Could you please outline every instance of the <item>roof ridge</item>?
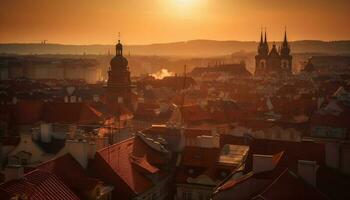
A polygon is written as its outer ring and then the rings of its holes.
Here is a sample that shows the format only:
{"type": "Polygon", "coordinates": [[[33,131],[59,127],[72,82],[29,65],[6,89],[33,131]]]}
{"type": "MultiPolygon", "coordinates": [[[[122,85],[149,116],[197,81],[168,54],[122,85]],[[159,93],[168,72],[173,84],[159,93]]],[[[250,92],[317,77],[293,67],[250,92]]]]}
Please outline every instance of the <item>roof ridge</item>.
{"type": "Polygon", "coordinates": [[[260,196],[261,198],[261,194],[262,194],[270,189],[282,176],[284,174],[290,169],[287,168],[276,178],[266,187],[265,188],[265,189],[260,192],[258,192],[260,193],[251,199],[255,199],[260,196]]]}
{"type": "Polygon", "coordinates": [[[136,138],[134,137],[136,136],[132,136],[132,137],[125,139],[117,143],[112,144],[105,147],[97,151],[98,152],[102,152],[108,149],[108,148],[115,147],[119,145],[130,141],[136,138]]]}

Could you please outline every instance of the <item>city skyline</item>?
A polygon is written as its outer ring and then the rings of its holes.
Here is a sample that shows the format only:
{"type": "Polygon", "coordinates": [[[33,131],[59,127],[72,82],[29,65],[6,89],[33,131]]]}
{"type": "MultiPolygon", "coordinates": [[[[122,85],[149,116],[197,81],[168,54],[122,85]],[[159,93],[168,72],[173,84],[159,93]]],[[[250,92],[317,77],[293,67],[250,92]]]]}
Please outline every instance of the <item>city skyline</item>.
{"type": "Polygon", "coordinates": [[[270,0],[262,2],[257,0],[223,0],[219,1],[205,0],[171,0],[167,1],[155,0],[151,1],[141,0],[110,0],[102,2],[94,0],[87,3],[81,0],[73,1],[50,1],[36,0],[32,1],[4,0],[0,9],[0,43],[36,43],[47,39],[49,43],[76,44],[113,44],[117,39],[118,31],[122,33],[121,39],[127,44],[145,44],[184,41],[196,39],[252,41],[258,41],[261,28],[266,26],[269,41],[282,41],[285,26],[290,34],[290,41],[311,39],[328,41],[337,40],[350,40],[350,30],[346,20],[350,15],[347,11],[350,2],[345,0],[323,1],[312,0],[282,1],[270,0]]]}

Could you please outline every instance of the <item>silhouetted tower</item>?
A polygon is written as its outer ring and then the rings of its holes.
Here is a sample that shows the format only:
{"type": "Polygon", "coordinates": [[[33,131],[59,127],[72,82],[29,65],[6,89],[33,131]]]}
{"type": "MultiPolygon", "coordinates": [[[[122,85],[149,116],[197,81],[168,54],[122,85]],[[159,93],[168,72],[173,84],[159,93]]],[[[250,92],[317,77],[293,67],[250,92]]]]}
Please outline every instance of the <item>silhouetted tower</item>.
{"type": "Polygon", "coordinates": [[[127,59],[123,55],[123,46],[119,39],[116,45],[116,54],[110,62],[110,68],[108,72],[107,93],[107,97],[108,103],[112,105],[116,103],[121,105],[121,103],[125,105],[132,110],[131,101],[131,90],[132,86],[131,85],[130,72],[128,67],[128,63],[127,59]]]}
{"type": "Polygon", "coordinates": [[[263,38],[263,33],[261,30],[260,44],[259,42],[258,49],[258,55],[255,56],[256,63],[255,70],[255,75],[259,75],[263,74],[266,70],[267,64],[268,55],[269,51],[269,46],[268,46],[266,30],[265,31],[264,41],[263,38]]]}
{"type": "Polygon", "coordinates": [[[292,56],[290,54],[291,51],[290,46],[287,39],[287,33],[285,29],[284,40],[281,47],[280,51],[281,61],[281,70],[286,73],[288,74],[292,73],[292,56]]]}
{"type": "Polygon", "coordinates": [[[282,44],[278,49],[274,42],[270,51],[269,46],[267,40],[267,34],[265,29],[264,42],[262,39],[262,32],[260,42],[258,46],[258,53],[255,57],[256,62],[255,71],[255,76],[260,76],[272,73],[276,73],[280,75],[288,75],[292,73],[292,57],[290,54],[291,51],[290,46],[288,43],[286,30],[284,36],[284,40],[282,44]]]}

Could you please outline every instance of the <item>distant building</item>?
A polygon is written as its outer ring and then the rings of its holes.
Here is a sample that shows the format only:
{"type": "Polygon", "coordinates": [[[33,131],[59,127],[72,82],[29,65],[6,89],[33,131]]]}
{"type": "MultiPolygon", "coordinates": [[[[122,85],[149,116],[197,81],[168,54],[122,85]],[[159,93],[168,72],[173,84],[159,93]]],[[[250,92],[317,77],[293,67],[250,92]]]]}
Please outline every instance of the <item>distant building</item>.
{"type": "Polygon", "coordinates": [[[219,73],[224,73],[225,75],[234,76],[251,76],[250,72],[246,69],[246,65],[244,61],[243,61],[239,63],[228,64],[224,64],[218,65],[211,67],[197,67],[192,70],[191,75],[194,77],[202,77],[208,74],[219,73]]]}
{"type": "Polygon", "coordinates": [[[80,59],[62,58],[35,56],[14,56],[12,57],[0,57],[0,80],[5,80],[25,77],[26,78],[39,80],[48,79],[71,80],[84,80],[89,83],[94,83],[101,80],[101,70],[98,61],[94,59],[80,59]]]}
{"type": "Polygon", "coordinates": [[[114,58],[110,62],[110,68],[108,72],[107,93],[107,98],[108,104],[125,104],[128,108],[132,110],[131,99],[131,90],[132,86],[131,85],[130,72],[128,67],[128,63],[127,59],[123,55],[123,47],[119,40],[116,46],[116,54],[114,58]]]}
{"type": "Polygon", "coordinates": [[[255,76],[262,76],[268,74],[274,73],[279,74],[283,74],[288,75],[292,73],[292,57],[290,54],[291,51],[290,46],[287,40],[287,33],[285,32],[284,40],[281,46],[277,49],[276,44],[274,43],[271,50],[269,50],[269,44],[268,46],[266,31],[265,33],[265,37],[263,41],[263,35],[261,32],[261,38],[260,43],[258,47],[258,53],[255,57],[256,62],[255,71],[255,76]]]}
{"type": "Polygon", "coordinates": [[[316,70],[310,58],[304,67],[302,71],[303,72],[311,73],[315,71],[316,70]]]}

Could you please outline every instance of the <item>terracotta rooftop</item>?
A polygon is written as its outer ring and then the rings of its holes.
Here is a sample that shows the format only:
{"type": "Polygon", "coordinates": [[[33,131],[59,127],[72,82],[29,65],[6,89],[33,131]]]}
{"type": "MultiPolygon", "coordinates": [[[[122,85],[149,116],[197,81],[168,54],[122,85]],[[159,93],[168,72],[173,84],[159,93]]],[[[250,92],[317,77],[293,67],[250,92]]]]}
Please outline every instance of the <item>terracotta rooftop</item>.
{"type": "Polygon", "coordinates": [[[167,162],[166,153],[158,151],[157,148],[152,148],[141,138],[142,136],[137,135],[137,136],[112,145],[105,148],[96,153],[95,160],[93,161],[92,168],[98,177],[100,177],[109,183],[115,186],[115,193],[119,195],[122,191],[125,198],[130,198],[147,190],[153,186],[153,183],[144,173],[152,174],[161,173],[161,170],[157,166],[161,166],[167,162]]]}
{"type": "Polygon", "coordinates": [[[299,177],[287,169],[286,169],[269,185],[259,194],[252,199],[266,200],[267,199],[272,200],[276,199],[277,200],[282,199],[289,200],[296,200],[294,199],[303,200],[323,200],[330,199],[313,187],[309,185],[305,182],[299,177]]]}
{"type": "Polygon", "coordinates": [[[87,174],[85,170],[76,160],[71,154],[67,154],[48,161],[36,167],[38,170],[45,171],[54,174],[62,180],[62,182],[70,188],[71,188],[74,193],[81,198],[87,198],[84,196],[84,192],[95,188],[97,185],[103,183],[99,180],[91,177],[87,174]]]}
{"type": "MultiPolygon", "coordinates": [[[[0,185],[0,193],[1,193],[0,197],[12,197],[19,195],[19,196],[29,198],[27,199],[36,200],[42,199],[59,200],[63,199],[72,200],[79,200],[79,199],[59,177],[52,173],[46,171],[40,170],[35,170],[25,175],[22,179],[14,180],[10,181],[0,185]]],[[[11,198],[4,198],[9,199],[11,198]]]]}

